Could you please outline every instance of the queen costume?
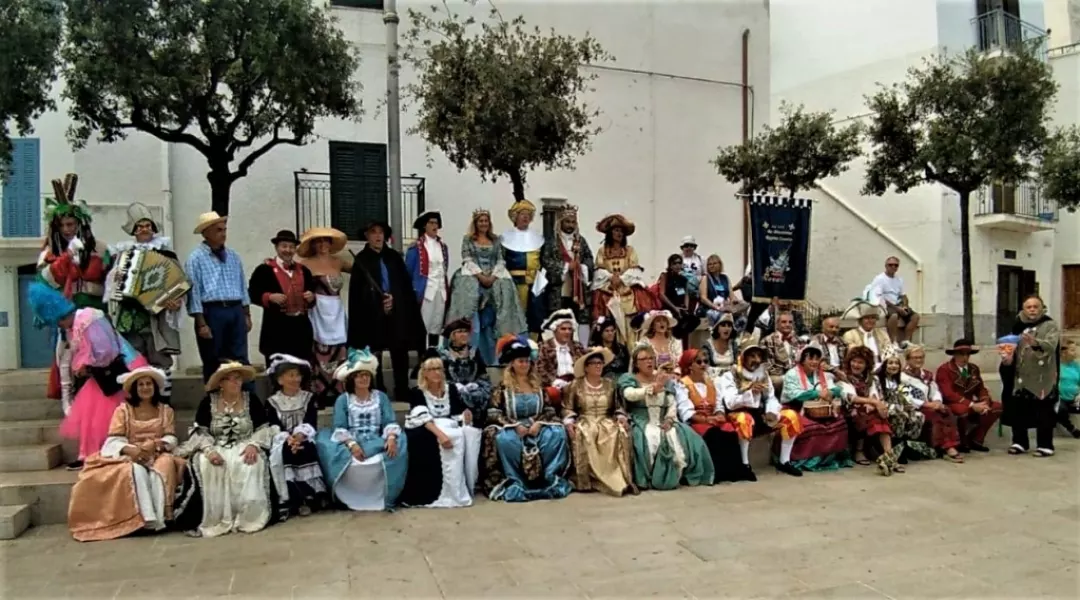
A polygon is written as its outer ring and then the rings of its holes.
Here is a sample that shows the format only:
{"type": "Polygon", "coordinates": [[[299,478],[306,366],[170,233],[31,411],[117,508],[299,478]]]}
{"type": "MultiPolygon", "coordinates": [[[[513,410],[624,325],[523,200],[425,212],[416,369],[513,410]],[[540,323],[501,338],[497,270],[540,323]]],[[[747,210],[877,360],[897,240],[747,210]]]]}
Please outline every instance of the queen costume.
{"type": "Polygon", "coordinates": [[[250,392],[241,391],[241,401],[237,408],[229,409],[223,401],[220,390],[222,378],[236,372],[246,381],[251,381],[255,374],[252,367],[236,362],[225,362],[213,373],[206,383],[207,395],[199,405],[189,439],[180,446],[177,453],[186,458],[201,491],[202,517],[196,531],[203,537],[216,537],[233,532],[252,533],[262,530],[270,521],[274,514],[271,492],[272,481],[266,457],[276,430],[269,426],[262,402],[250,392]],[[260,450],[252,464],[245,462],[243,454],[250,445],[260,450]],[[224,462],[216,466],[211,459],[218,455],[224,462]]]}
{"type": "MultiPolygon", "coordinates": [[[[170,453],[177,445],[174,412],[168,405],[157,403],[155,416],[148,420],[137,420],[132,406],[125,402],[115,410],[108,432],[108,436],[100,452],[89,456],[71,492],[68,519],[69,530],[77,541],[95,541],[119,538],[143,529],[154,531],[162,530],[173,517],[173,503],[186,461],[170,453]],[[135,462],[122,452],[129,446],[140,446],[148,442],[164,450],[153,453],[153,458],[144,463],[135,462]]],[[[120,376],[119,381],[125,393],[130,393],[134,383],[144,377],[152,378],[160,391],[166,380],[164,372],[152,367],[142,367],[120,376]]]]}
{"type": "MultiPolygon", "coordinates": [[[[406,438],[402,435],[389,397],[381,391],[370,388],[368,397],[361,399],[355,393],[347,391],[339,396],[334,405],[332,430],[319,430],[316,439],[319,460],[335,498],[352,510],[361,511],[378,511],[390,509],[395,505],[405,483],[408,461],[406,446],[406,438]],[[396,437],[397,453],[393,458],[384,450],[389,437],[396,437]],[[363,458],[355,458],[349,448],[355,444],[361,448],[363,458]]],[[[347,383],[356,373],[367,372],[374,383],[379,361],[367,350],[350,349],[347,360],[335,371],[335,379],[347,383]]]]}

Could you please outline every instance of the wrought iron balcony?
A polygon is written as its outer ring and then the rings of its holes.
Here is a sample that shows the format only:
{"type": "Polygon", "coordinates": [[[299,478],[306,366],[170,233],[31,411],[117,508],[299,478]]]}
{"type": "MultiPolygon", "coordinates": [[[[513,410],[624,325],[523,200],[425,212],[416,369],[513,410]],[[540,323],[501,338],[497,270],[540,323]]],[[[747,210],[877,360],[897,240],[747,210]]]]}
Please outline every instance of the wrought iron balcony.
{"type": "MultiPolygon", "coordinates": [[[[343,206],[344,199],[358,198],[364,190],[353,190],[352,194],[332,193],[331,173],[294,171],[296,224],[298,234],[312,227],[334,227],[342,231],[353,241],[362,240],[360,228],[370,219],[388,220],[390,198],[387,194],[385,206],[370,210],[371,206],[343,206]]],[[[402,177],[402,213],[406,231],[394,233],[407,241],[412,232],[411,224],[425,209],[425,179],[421,177],[402,177]]],[[[389,186],[387,181],[374,180],[370,183],[377,194],[387,193],[389,186]]]]}
{"type": "Polygon", "coordinates": [[[1025,233],[1052,230],[1059,217],[1058,207],[1055,202],[1042,196],[1040,188],[1032,183],[1025,182],[1018,184],[1006,184],[996,183],[980,189],[976,196],[974,224],[979,227],[1025,233]]]}
{"type": "Polygon", "coordinates": [[[988,53],[1003,53],[1029,44],[1034,47],[1039,57],[1046,61],[1048,48],[1048,37],[1047,32],[1021,19],[1017,16],[1001,9],[997,9],[978,16],[971,20],[975,30],[976,46],[980,51],[988,53]]]}

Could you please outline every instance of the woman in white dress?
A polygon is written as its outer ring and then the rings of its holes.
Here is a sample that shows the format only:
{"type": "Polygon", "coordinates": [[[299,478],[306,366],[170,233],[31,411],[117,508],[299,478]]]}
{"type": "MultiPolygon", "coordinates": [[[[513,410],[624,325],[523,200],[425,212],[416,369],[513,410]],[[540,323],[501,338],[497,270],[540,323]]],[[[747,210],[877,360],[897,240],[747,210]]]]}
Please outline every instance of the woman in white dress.
{"type": "Polygon", "coordinates": [[[269,426],[262,402],[253,394],[242,390],[243,383],[254,379],[254,368],[237,362],[224,362],[206,383],[207,395],[199,405],[190,437],[178,450],[179,455],[187,458],[201,489],[202,517],[197,529],[190,533],[204,537],[214,537],[234,532],[253,533],[261,530],[268,524],[274,512],[270,491],[271,482],[266,453],[269,449],[276,429],[269,426]]]}
{"type": "Polygon", "coordinates": [[[417,386],[410,391],[410,412],[405,422],[405,434],[408,439],[409,459],[406,482],[399,501],[405,506],[454,507],[470,506],[473,502],[473,492],[477,481],[479,456],[482,434],[480,430],[472,426],[473,415],[463,401],[456,387],[447,384],[443,363],[433,348],[420,366],[417,386]]]}
{"type": "Polygon", "coordinates": [[[378,361],[367,349],[361,350],[350,349],[346,361],[335,371],[335,378],[344,383],[345,392],[335,401],[332,430],[320,430],[315,438],[319,460],[335,498],[351,510],[364,511],[376,511],[393,508],[404,485],[407,466],[406,440],[401,434],[389,396],[371,387],[378,368],[378,361]]]}

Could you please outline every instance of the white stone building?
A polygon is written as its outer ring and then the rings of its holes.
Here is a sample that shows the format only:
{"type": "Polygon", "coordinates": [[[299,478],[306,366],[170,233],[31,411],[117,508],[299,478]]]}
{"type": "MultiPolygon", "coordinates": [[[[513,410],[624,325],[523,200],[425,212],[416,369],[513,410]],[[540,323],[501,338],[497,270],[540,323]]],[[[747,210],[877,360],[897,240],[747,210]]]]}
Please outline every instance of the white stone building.
{"type": "MultiPolygon", "coordinates": [[[[564,197],[581,208],[581,219],[595,244],[600,238],[591,225],[608,212],[622,212],[641,225],[632,240],[652,276],[685,235],[696,235],[704,253],[721,253],[733,273],[743,266],[742,206],[733,200],[735,190],[707,164],[719,147],[741,141],[745,122],[750,131],[758,129],[769,114],[769,39],[768,2],[758,0],[679,3],[656,0],[635,3],[549,2],[497,2],[506,19],[520,12],[530,24],[575,35],[589,30],[617,60],[613,65],[596,67],[595,93],[590,99],[603,110],[598,123],[605,129],[573,171],[530,173],[526,194],[536,202],[545,197],[564,197]]],[[[30,139],[21,141],[15,183],[4,188],[0,262],[0,369],[43,366],[50,356],[43,331],[35,330],[23,298],[42,239],[42,201],[51,179],[72,171],[81,175],[80,194],[94,209],[96,235],[105,242],[121,239],[124,207],[138,200],[159,210],[182,258],[200,241],[190,233],[197,215],[210,209],[205,160],[192,150],[135,134],[124,142],[72,152],[64,137],[68,123],[62,101],[58,111],[40,119],[30,139]]],[[[356,167],[374,169],[372,177],[355,178],[335,191],[339,198],[380,197],[385,185],[385,111],[375,109],[386,85],[386,47],[380,0],[332,0],[341,27],[360,50],[364,61],[356,75],[363,85],[367,114],[360,123],[329,121],[317,125],[318,141],[305,147],[278,147],[256,163],[247,177],[233,184],[229,244],[240,252],[248,270],[272,252],[268,239],[279,229],[330,223],[327,174],[338,170],[335,181],[349,181],[340,164],[331,162],[331,144],[356,167]]],[[[446,235],[454,255],[473,208],[490,207],[498,228],[508,227],[504,214],[510,202],[510,183],[483,184],[475,172],[458,173],[436,150],[429,169],[423,140],[407,134],[402,141],[402,173],[421,178],[426,208],[443,210],[446,235]]],[[[185,328],[181,368],[199,364],[192,331],[185,328]]],[[[407,180],[406,222],[411,225],[420,179],[407,180]]],[[[255,360],[260,311],[256,309],[249,354],[255,360]]],[[[401,1],[398,9],[425,8],[430,2],[401,1]]],[[[487,6],[454,6],[484,16],[487,6]]],[[[406,112],[402,126],[408,128],[414,120],[406,112]]]]}
{"type": "MultiPolygon", "coordinates": [[[[1044,35],[1043,0],[777,0],[772,3],[770,23],[772,46],[772,107],[774,119],[781,101],[805,104],[809,110],[835,110],[838,123],[864,119],[869,115],[864,98],[882,85],[902,81],[908,68],[918,65],[926,57],[942,51],[962,51],[974,45],[989,52],[1000,51],[1001,42],[1044,35]]],[[[880,198],[860,195],[867,161],[859,159],[841,176],[827,180],[809,196],[816,199],[809,298],[823,307],[846,305],[882,269],[885,258],[893,254],[901,259],[901,272],[911,303],[927,317],[922,340],[931,345],[944,345],[962,336],[960,213],[956,194],[941,185],[925,185],[903,194],[888,193],[880,198]]],[[[1016,189],[991,189],[972,196],[971,246],[976,332],[980,342],[991,341],[1003,323],[1010,323],[1025,295],[1038,291],[1045,296],[1055,317],[1061,317],[1054,249],[1059,216],[1054,205],[1041,199],[1036,188],[1026,185],[1016,189]]]]}

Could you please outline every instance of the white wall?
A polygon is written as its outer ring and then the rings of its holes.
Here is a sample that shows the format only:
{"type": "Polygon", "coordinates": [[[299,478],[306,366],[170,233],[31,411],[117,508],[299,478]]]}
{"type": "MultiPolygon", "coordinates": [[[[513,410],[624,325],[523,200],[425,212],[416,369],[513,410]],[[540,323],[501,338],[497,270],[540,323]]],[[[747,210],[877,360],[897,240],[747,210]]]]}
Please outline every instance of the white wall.
{"type": "MultiPolygon", "coordinates": [[[[686,3],[657,1],[637,3],[563,2],[554,11],[549,3],[498,2],[505,19],[522,13],[530,24],[575,35],[589,30],[616,59],[615,67],[646,72],[637,74],[598,69],[591,100],[603,110],[598,122],[606,130],[594,140],[592,151],[571,171],[530,173],[526,195],[537,201],[543,196],[562,195],[581,207],[581,220],[594,247],[600,240],[592,225],[608,212],[623,212],[640,225],[632,241],[652,277],[683,235],[696,235],[703,253],[720,252],[733,272],[742,266],[741,204],[734,200],[735,190],[707,164],[719,147],[741,141],[741,37],[744,29],[751,29],[749,68],[756,128],[767,119],[769,106],[769,25],[765,1],[686,3]],[[688,81],[677,76],[706,79],[714,82],[688,81]]],[[[293,171],[328,171],[328,140],[386,142],[385,116],[377,106],[385,85],[385,46],[381,12],[357,9],[335,9],[341,26],[361,50],[363,61],[358,72],[368,113],[361,122],[323,121],[315,128],[320,140],[303,148],[280,146],[255,164],[247,177],[233,184],[228,244],[240,252],[248,270],[272,251],[268,240],[278,229],[295,227],[293,171]]],[[[74,169],[81,174],[87,200],[123,204],[137,199],[152,204],[165,202],[161,172],[167,168],[177,251],[185,257],[199,241],[190,232],[198,214],[211,209],[204,159],[188,147],[174,146],[168,166],[157,141],[138,135],[104,150],[71,153],[61,136],[67,121],[61,114],[44,116],[37,130],[49,162],[43,162],[43,180],[74,169]]],[[[455,256],[470,214],[477,207],[491,208],[498,228],[510,226],[502,216],[511,202],[510,183],[484,184],[475,172],[458,173],[435,149],[430,169],[423,140],[407,134],[402,141],[402,173],[426,177],[427,207],[444,211],[444,232],[455,256]]],[[[192,333],[185,325],[182,367],[199,364],[192,333]]],[[[123,237],[115,225],[96,225],[99,236],[112,242],[123,237]]],[[[256,348],[260,312],[257,308],[249,347],[252,360],[259,360],[256,348]]],[[[429,3],[398,2],[402,15],[408,7],[425,8],[429,3]]],[[[402,116],[404,129],[414,124],[409,113],[402,116]]],[[[471,10],[480,16],[488,12],[484,3],[471,10]]],[[[413,75],[405,68],[403,84],[413,75]]]]}
{"type": "MultiPolygon", "coordinates": [[[[1062,127],[1080,124],[1080,48],[1072,48],[1059,55],[1052,56],[1050,60],[1054,71],[1054,76],[1059,85],[1058,97],[1053,117],[1053,125],[1062,127]]],[[[1080,264],[1080,214],[1061,211],[1055,247],[1052,284],[1046,299],[1055,318],[1063,319],[1062,290],[1062,266],[1080,264]]],[[[1051,21],[1048,6],[1048,22],[1052,29],[1058,25],[1051,21]]]]}

